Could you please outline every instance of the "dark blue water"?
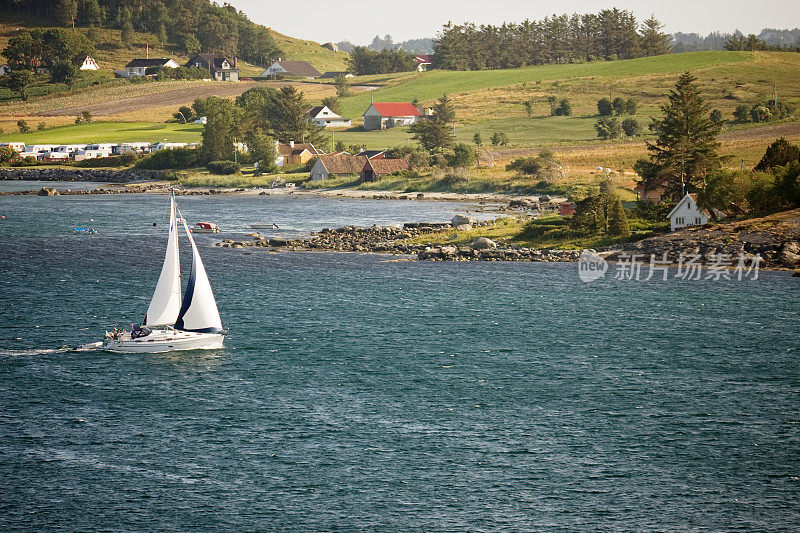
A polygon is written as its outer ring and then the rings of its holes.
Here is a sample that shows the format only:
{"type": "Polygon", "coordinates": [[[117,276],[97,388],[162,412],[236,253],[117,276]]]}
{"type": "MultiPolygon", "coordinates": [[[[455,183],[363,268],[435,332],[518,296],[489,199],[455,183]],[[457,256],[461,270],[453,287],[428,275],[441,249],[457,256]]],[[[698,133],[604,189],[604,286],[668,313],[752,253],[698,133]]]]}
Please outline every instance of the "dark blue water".
{"type": "MultiPolygon", "coordinates": [[[[579,282],[575,264],[398,262],[381,255],[246,252],[212,247],[215,236],[198,237],[229,337],[224,350],[154,355],[126,355],[60,349],[100,339],[106,327],[131,322],[144,313],[163,257],[163,235],[139,222],[161,208],[165,197],[128,195],[121,197],[2,198],[0,211],[11,214],[0,228],[0,529],[5,530],[129,531],[133,530],[466,531],[795,530],[800,519],[800,398],[798,281],[782,273],[763,273],[757,281],[579,282]],[[94,217],[102,231],[95,236],[75,236],[66,231],[79,217],[94,217]]],[[[184,211],[235,226],[234,221],[293,212],[309,226],[351,216],[351,223],[391,223],[403,205],[389,202],[342,203],[334,200],[306,200],[201,197],[178,199],[184,211]]],[[[448,219],[457,206],[408,202],[422,219],[448,219]]]]}

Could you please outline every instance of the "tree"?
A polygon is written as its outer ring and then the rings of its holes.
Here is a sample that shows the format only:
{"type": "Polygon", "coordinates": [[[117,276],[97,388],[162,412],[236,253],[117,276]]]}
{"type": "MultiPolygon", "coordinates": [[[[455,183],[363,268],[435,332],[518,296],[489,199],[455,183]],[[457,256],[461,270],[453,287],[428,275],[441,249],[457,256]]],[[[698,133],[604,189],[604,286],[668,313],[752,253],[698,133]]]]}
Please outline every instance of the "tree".
{"type": "Polygon", "coordinates": [[[205,100],[204,105],[207,121],[203,128],[200,152],[202,160],[206,163],[214,161],[232,161],[235,157],[234,144],[238,138],[241,112],[233,102],[227,99],[212,96],[205,100]]]}
{"type": "Polygon", "coordinates": [[[337,96],[341,98],[346,97],[350,95],[350,91],[348,81],[344,74],[339,74],[334,80],[334,85],[336,89],[337,96]]]}
{"type": "Polygon", "coordinates": [[[91,123],[93,119],[93,117],[91,113],[87,110],[83,110],[81,114],[83,121],[87,123],[91,123]]]}
{"type": "Polygon", "coordinates": [[[621,115],[625,114],[626,106],[626,101],[620,97],[616,97],[612,102],[612,106],[614,111],[614,114],[621,115]]]}
{"type": "Polygon", "coordinates": [[[477,146],[482,146],[482,138],[480,133],[476,132],[473,137],[473,143],[477,146]]]}
{"type": "Polygon", "coordinates": [[[721,126],[712,122],[709,118],[709,106],[704,100],[699,86],[691,73],[687,72],[680,76],[674,90],[670,92],[667,104],[661,106],[664,118],[653,121],[657,139],[655,143],[647,143],[651,159],[660,166],[662,175],[667,178],[671,191],[682,196],[686,193],[702,189],[709,174],[720,167],[718,151],[720,145],[717,139],[721,126]]]}
{"type": "Polygon", "coordinates": [[[31,80],[31,72],[24,70],[12,70],[8,77],[8,87],[12,90],[19,92],[24,100],[28,98],[26,89],[31,80]]]}
{"type": "Polygon", "coordinates": [[[569,222],[569,226],[573,229],[589,233],[595,233],[605,231],[606,225],[605,207],[602,199],[598,196],[590,196],[576,203],[576,210],[569,222]]]}
{"type": "Polygon", "coordinates": [[[98,0],[81,0],[78,4],[78,20],[80,24],[91,27],[103,24],[103,11],[99,4],[98,0]]]}
{"type": "Polygon", "coordinates": [[[491,138],[491,142],[493,146],[504,146],[509,144],[509,140],[508,135],[504,132],[495,132],[491,138]]]}
{"type": "Polygon", "coordinates": [[[31,132],[31,129],[28,124],[24,119],[21,119],[17,121],[17,126],[19,130],[20,133],[27,133],[31,132]]]}
{"type": "Polygon", "coordinates": [[[735,122],[741,123],[745,123],[749,122],[751,117],[750,113],[750,109],[747,105],[739,104],[735,109],[733,114],[735,122]]]}
{"type": "Polygon", "coordinates": [[[626,214],[619,197],[614,194],[614,199],[611,205],[610,211],[608,215],[608,233],[613,236],[622,237],[628,236],[631,233],[626,214]]]}
{"type": "Polygon", "coordinates": [[[640,32],[641,40],[640,39],[642,55],[647,56],[661,55],[669,53],[671,49],[669,42],[669,36],[662,32],[664,25],[659,22],[652,14],[648,19],[643,22],[640,32]]]}
{"type": "Polygon", "coordinates": [[[339,114],[341,113],[341,106],[339,101],[337,97],[332,96],[323,98],[321,104],[328,107],[332,112],[339,114]]]}
{"type": "Polygon", "coordinates": [[[768,172],[777,167],[785,166],[793,162],[800,162],[800,147],[789,143],[785,138],[781,138],[773,142],[766,150],[764,155],[754,169],[756,171],[768,172]]]}
{"type": "Polygon", "coordinates": [[[56,15],[59,22],[62,26],[75,28],[75,20],[77,16],[78,9],[76,0],[58,0],[58,3],[56,7],[56,15]]]}
{"type": "Polygon", "coordinates": [[[277,157],[276,142],[273,138],[261,132],[248,132],[245,136],[245,142],[248,148],[249,153],[254,162],[258,162],[258,170],[261,172],[274,172],[277,168],[275,161],[277,157]]]}
{"type": "Polygon", "coordinates": [[[624,112],[629,115],[635,115],[637,111],[637,101],[632,98],[630,98],[626,100],[624,108],[624,112]]]}
{"type": "Polygon", "coordinates": [[[452,123],[455,119],[456,114],[454,105],[446,94],[439,98],[439,99],[434,106],[434,117],[437,122],[441,122],[447,124],[452,123]]]}
{"type": "Polygon", "coordinates": [[[410,130],[413,134],[412,138],[418,141],[427,150],[432,151],[436,151],[452,147],[455,141],[455,136],[452,128],[449,124],[435,120],[418,122],[412,125],[410,130]]]}
{"type": "Polygon", "coordinates": [[[121,25],[121,35],[120,37],[123,44],[128,45],[132,43],[134,35],[134,30],[132,22],[132,16],[129,7],[123,7],[119,12],[119,17],[121,25]]]}
{"type": "Polygon", "coordinates": [[[600,138],[608,140],[617,138],[622,134],[622,129],[619,120],[615,117],[605,117],[598,119],[594,126],[600,138]]]}
{"type": "Polygon", "coordinates": [[[51,69],[51,79],[53,83],[64,83],[71,86],[77,79],[80,71],[76,65],[69,61],[63,61],[54,65],[51,69]]]}
{"type": "Polygon", "coordinates": [[[173,116],[178,122],[184,124],[190,122],[194,117],[193,112],[191,108],[187,106],[180,106],[177,112],[174,113],[173,116]]]}
{"type": "Polygon", "coordinates": [[[42,131],[46,130],[46,123],[44,122],[40,122],[37,126],[37,130],[42,131]]]}
{"type": "Polygon", "coordinates": [[[565,98],[560,100],[558,104],[552,111],[553,116],[572,116],[572,107],[568,99],[565,98]]]}
{"type": "Polygon", "coordinates": [[[163,46],[166,44],[168,39],[166,30],[166,26],[162,23],[160,24],[156,33],[157,39],[159,44],[163,46]]]}
{"type": "Polygon", "coordinates": [[[468,168],[472,166],[477,159],[477,152],[472,146],[465,144],[456,144],[453,150],[453,154],[449,159],[450,166],[460,168],[468,168]]]}
{"type": "Polygon", "coordinates": [[[636,119],[632,118],[627,118],[623,120],[621,126],[624,133],[627,137],[634,137],[640,135],[642,128],[640,123],[636,119]]]}
{"type": "Polygon", "coordinates": [[[614,110],[612,102],[607,98],[603,98],[597,102],[598,112],[600,116],[609,116],[613,115],[614,110]]]}
{"type": "Polygon", "coordinates": [[[722,113],[719,109],[715,109],[710,112],[709,118],[713,123],[718,124],[723,123],[724,119],[722,113]]]}

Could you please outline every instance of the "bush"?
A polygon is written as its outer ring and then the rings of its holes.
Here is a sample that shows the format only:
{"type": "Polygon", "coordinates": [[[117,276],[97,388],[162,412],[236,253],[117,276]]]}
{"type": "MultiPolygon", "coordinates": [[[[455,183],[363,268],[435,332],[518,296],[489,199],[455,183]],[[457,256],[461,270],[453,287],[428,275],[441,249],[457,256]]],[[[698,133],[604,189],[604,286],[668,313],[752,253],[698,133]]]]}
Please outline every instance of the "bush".
{"type": "Polygon", "coordinates": [[[239,165],[233,161],[212,161],[206,164],[206,168],[214,174],[223,175],[228,175],[235,174],[239,172],[239,165]]]}
{"type": "Polygon", "coordinates": [[[195,149],[183,148],[161,150],[136,162],[136,168],[161,170],[172,169],[184,169],[196,167],[200,165],[198,151],[195,149]]]}
{"type": "Polygon", "coordinates": [[[508,145],[509,141],[508,135],[504,132],[495,132],[491,138],[491,142],[493,146],[498,146],[502,145],[503,146],[508,145]]]}
{"type": "Polygon", "coordinates": [[[750,122],[751,117],[750,113],[750,109],[747,105],[740,104],[736,108],[733,114],[735,121],[739,123],[745,123],[750,122]]]}
{"type": "Polygon", "coordinates": [[[764,106],[758,105],[760,106],[754,106],[750,111],[750,115],[752,122],[759,123],[763,123],[768,122],[772,119],[772,115],[768,108],[764,106]]]}
{"type": "Polygon", "coordinates": [[[109,167],[124,167],[132,165],[137,162],[138,156],[133,153],[127,153],[122,155],[96,158],[90,159],[86,159],[75,164],[76,167],[86,168],[109,167]]]}
{"type": "Polygon", "coordinates": [[[472,146],[465,144],[458,144],[453,148],[453,153],[448,162],[450,167],[464,168],[468,168],[472,166],[477,159],[477,152],[472,146]]]}
{"type": "Polygon", "coordinates": [[[754,169],[756,171],[769,171],[776,167],[781,167],[793,162],[800,162],[800,147],[789,143],[785,138],[781,138],[773,142],[767,149],[763,157],[754,169]]]}
{"type": "Polygon", "coordinates": [[[711,113],[709,118],[712,123],[717,124],[721,123],[724,121],[723,116],[720,110],[718,109],[714,109],[711,113]]]}
{"type": "Polygon", "coordinates": [[[568,99],[561,99],[557,106],[551,106],[551,116],[572,116],[572,107],[568,99]]]}

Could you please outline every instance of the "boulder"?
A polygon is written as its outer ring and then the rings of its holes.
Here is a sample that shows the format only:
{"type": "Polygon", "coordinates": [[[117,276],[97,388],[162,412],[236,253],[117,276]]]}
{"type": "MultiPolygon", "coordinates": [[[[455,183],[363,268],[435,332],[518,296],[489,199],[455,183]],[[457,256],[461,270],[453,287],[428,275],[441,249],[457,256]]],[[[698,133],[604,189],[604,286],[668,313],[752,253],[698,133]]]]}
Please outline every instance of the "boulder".
{"type": "Polygon", "coordinates": [[[454,227],[465,225],[471,225],[475,223],[475,219],[471,217],[465,215],[457,214],[451,220],[451,225],[454,227]]]}
{"type": "Polygon", "coordinates": [[[38,193],[38,196],[54,196],[59,194],[57,190],[55,188],[47,187],[42,187],[38,193]]]}
{"type": "Polygon", "coordinates": [[[471,244],[472,249],[477,250],[481,250],[494,249],[498,246],[494,241],[488,238],[484,237],[477,237],[471,244]]]}

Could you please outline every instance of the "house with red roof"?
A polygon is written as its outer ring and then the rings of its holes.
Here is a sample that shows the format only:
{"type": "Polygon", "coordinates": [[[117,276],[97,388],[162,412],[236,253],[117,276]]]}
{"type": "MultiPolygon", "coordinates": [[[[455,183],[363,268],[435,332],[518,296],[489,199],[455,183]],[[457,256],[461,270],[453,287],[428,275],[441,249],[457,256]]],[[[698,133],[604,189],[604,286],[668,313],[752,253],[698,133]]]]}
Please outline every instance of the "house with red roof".
{"type": "Polygon", "coordinates": [[[420,54],[415,56],[415,60],[417,63],[417,68],[419,72],[423,72],[427,70],[432,63],[432,56],[430,55],[420,54]]]}
{"type": "Polygon", "coordinates": [[[375,102],[370,105],[363,115],[364,119],[364,129],[368,131],[413,125],[420,120],[420,112],[410,103],[398,103],[396,102],[386,103],[375,102]]]}

